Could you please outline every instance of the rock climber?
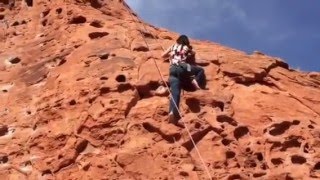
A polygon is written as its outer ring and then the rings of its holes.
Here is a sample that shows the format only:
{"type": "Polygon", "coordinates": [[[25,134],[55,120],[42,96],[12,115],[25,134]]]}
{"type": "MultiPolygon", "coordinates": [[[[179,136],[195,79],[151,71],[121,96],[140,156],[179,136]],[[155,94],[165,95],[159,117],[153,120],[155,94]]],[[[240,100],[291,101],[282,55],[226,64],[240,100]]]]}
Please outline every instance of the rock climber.
{"type": "Polygon", "coordinates": [[[169,56],[170,61],[169,78],[170,89],[173,96],[170,98],[169,115],[169,123],[177,124],[179,119],[181,118],[178,112],[179,105],[180,101],[180,97],[181,89],[187,87],[190,91],[190,84],[192,85],[191,89],[199,90],[205,88],[205,76],[203,68],[191,64],[187,62],[189,57],[194,57],[195,53],[192,49],[192,46],[190,45],[189,38],[185,35],[180,35],[176,41],[176,43],[169,47],[162,55],[163,58],[167,58],[169,56]]]}

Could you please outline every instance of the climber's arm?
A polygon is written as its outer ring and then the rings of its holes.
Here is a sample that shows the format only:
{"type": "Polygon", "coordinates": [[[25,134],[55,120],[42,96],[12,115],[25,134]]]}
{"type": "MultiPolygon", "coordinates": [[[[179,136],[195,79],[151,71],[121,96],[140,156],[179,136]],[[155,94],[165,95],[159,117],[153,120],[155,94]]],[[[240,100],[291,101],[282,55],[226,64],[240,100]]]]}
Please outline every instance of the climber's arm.
{"type": "Polygon", "coordinates": [[[162,53],[161,57],[164,58],[168,57],[171,51],[171,47],[169,47],[166,51],[162,53]]]}
{"type": "Polygon", "coordinates": [[[196,53],[193,49],[192,45],[191,47],[190,45],[188,49],[188,54],[191,55],[195,55],[196,53]]]}

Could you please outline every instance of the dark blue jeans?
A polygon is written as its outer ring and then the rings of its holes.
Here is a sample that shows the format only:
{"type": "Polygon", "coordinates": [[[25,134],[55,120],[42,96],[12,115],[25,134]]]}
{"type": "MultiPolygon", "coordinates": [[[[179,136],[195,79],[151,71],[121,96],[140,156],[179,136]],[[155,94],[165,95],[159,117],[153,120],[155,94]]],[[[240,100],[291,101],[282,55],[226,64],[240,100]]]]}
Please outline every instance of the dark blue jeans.
{"type": "Polygon", "coordinates": [[[172,97],[170,97],[169,113],[173,113],[176,119],[180,118],[179,117],[178,109],[176,108],[179,108],[180,98],[181,88],[182,82],[181,80],[183,79],[182,75],[184,74],[184,70],[182,67],[175,65],[171,65],[169,71],[169,78],[170,90],[172,94],[172,97]]]}
{"type": "Polygon", "coordinates": [[[177,120],[178,118],[179,120],[180,116],[177,108],[179,108],[180,98],[181,88],[181,84],[180,80],[176,77],[172,76],[169,77],[170,89],[172,94],[172,98],[171,96],[170,99],[169,113],[172,112],[177,120]]]}
{"type": "Polygon", "coordinates": [[[180,96],[181,90],[182,88],[187,89],[186,87],[191,85],[191,80],[190,76],[194,76],[194,77],[198,83],[201,88],[205,88],[206,84],[206,80],[204,70],[202,67],[192,65],[191,68],[191,72],[186,72],[185,68],[181,66],[170,66],[169,82],[172,95],[170,98],[169,114],[172,111],[177,120],[178,119],[180,118],[178,111],[180,100],[180,96]]]}

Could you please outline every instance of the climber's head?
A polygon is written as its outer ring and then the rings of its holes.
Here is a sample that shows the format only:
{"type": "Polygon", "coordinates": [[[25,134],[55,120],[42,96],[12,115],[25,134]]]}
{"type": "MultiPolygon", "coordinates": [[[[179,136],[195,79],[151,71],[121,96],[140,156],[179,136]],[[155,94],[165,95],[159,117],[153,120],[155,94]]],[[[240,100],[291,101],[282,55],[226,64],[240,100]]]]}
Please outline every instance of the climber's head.
{"type": "Polygon", "coordinates": [[[188,37],[185,35],[180,35],[178,39],[176,41],[177,43],[183,45],[190,46],[190,43],[188,37]]]}

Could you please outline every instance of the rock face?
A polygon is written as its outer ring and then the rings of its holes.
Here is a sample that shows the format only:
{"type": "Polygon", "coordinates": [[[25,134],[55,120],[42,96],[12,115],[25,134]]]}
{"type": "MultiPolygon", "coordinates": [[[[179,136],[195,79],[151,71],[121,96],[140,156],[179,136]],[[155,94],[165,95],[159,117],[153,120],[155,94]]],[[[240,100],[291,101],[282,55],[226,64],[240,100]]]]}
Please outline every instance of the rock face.
{"type": "MultiPolygon", "coordinates": [[[[154,64],[155,60],[167,81],[169,63],[160,58],[162,47],[166,48],[173,43],[178,34],[149,25],[139,20],[122,0],[57,0],[0,1],[0,18],[1,22],[0,43],[0,179],[169,179],[208,179],[205,170],[186,130],[167,123],[168,107],[168,96],[156,96],[154,92],[160,85],[160,77],[154,64]]],[[[250,55],[215,43],[192,40],[193,46],[197,53],[196,60],[206,71],[209,90],[186,92],[182,95],[181,110],[183,114],[183,120],[188,128],[213,179],[305,179],[320,178],[320,89],[320,72],[305,73],[293,70],[282,60],[256,52],[250,55]]]]}

